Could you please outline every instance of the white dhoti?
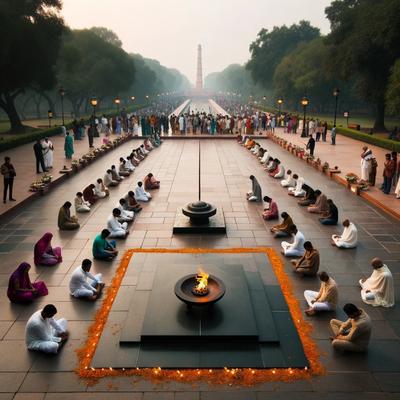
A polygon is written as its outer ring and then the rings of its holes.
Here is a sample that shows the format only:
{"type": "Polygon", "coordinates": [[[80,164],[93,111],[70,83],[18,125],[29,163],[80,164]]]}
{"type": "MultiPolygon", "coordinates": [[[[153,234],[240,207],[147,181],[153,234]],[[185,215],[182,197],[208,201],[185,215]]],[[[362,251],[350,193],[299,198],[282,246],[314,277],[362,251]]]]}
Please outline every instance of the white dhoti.
{"type": "Polygon", "coordinates": [[[76,207],[76,211],[77,213],[81,213],[90,212],[90,207],[87,205],[81,205],[76,207]]]}
{"type": "Polygon", "coordinates": [[[100,273],[95,275],[94,274],[94,279],[88,279],[88,281],[89,285],[93,287],[93,290],[83,287],[80,288],[75,290],[74,293],[70,293],[76,298],[85,297],[89,297],[93,296],[96,292],[95,288],[98,284],[102,283],[102,274],[100,273]]]}
{"type": "Polygon", "coordinates": [[[341,240],[341,237],[336,235],[333,235],[332,237],[332,241],[334,242],[337,247],[342,248],[350,249],[351,248],[355,248],[356,246],[356,245],[349,243],[345,241],[341,240]]]}
{"type": "Polygon", "coordinates": [[[284,241],[281,243],[281,247],[283,248],[285,256],[292,257],[302,257],[304,254],[304,250],[302,251],[298,249],[294,248],[291,248],[292,244],[288,242],[284,241]]]}
{"type": "Polygon", "coordinates": [[[318,292],[309,290],[304,291],[304,296],[310,308],[311,308],[316,311],[329,311],[333,309],[329,303],[325,301],[326,302],[313,302],[315,303],[311,302],[316,299],[318,295],[318,292]]]}
{"type": "MultiPolygon", "coordinates": [[[[42,351],[40,352],[55,354],[58,352],[59,346],[59,342],[54,341],[50,340],[47,341],[43,340],[34,340],[27,346],[29,350],[42,351]]],[[[64,318],[60,318],[62,319],[56,320],[57,325],[61,328],[59,332],[51,326],[53,337],[59,334],[67,331],[67,320],[64,318]]]]}
{"type": "Polygon", "coordinates": [[[110,232],[109,238],[124,238],[126,235],[126,231],[128,226],[127,222],[122,222],[121,225],[123,229],[117,229],[110,232]]]}

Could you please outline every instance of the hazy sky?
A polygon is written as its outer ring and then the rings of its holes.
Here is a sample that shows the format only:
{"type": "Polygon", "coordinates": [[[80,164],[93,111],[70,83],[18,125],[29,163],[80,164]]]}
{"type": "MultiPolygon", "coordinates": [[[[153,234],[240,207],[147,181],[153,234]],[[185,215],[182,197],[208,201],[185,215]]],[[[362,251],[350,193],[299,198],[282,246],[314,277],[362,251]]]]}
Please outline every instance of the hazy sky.
{"type": "Polygon", "coordinates": [[[332,0],[125,0],[63,0],[63,15],[70,28],[80,29],[95,26],[103,26],[115,31],[123,43],[123,48],[128,52],[139,53],[146,57],[157,59],[164,65],[178,69],[194,83],[196,72],[196,51],[198,43],[203,45],[203,77],[212,72],[219,71],[233,63],[243,63],[249,59],[249,45],[256,37],[261,28],[271,29],[275,25],[289,25],[304,19],[311,21],[312,25],[319,27],[323,33],[329,32],[329,23],[325,17],[324,10],[332,0]]]}

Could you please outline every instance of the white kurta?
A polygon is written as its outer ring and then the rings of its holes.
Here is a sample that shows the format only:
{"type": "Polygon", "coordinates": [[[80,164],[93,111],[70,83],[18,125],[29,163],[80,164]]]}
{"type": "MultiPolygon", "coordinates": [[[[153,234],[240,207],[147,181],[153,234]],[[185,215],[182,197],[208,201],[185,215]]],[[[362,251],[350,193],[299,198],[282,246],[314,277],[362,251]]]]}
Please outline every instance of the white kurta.
{"type": "Polygon", "coordinates": [[[356,226],[352,223],[347,227],[345,227],[341,236],[337,236],[333,235],[332,238],[337,247],[344,248],[353,248],[357,246],[357,230],[356,226]]]}
{"type": "Polygon", "coordinates": [[[274,178],[278,179],[282,179],[284,177],[285,173],[285,169],[283,165],[279,164],[278,168],[278,172],[274,175],[274,178]]]}
{"type": "Polygon", "coordinates": [[[89,297],[93,296],[96,292],[95,286],[102,282],[102,274],[93,275],[89,272],[84,271],[80,265],[73,271],[69,284],[70,294],[76,298],[83,297],[89,297]]]}
{"type": "Polygon", "coordinates": [[[361,159],[361,179],[365,181],[368,181],[369,179],[370,170],[371,166],[371,160],[373,157],[372,151],[371,153],[362,158],[361,159]]]}
{"type": "Polygon", "coordinates": [[[102,198],[106,197],[107,193],[102,190],[102,184],[101,184],[97,182],[95,183],[94,194],[100,198],[102,198]]]}
{"type": "Polygon", "coordinates": [[[108,216],[107,224],[107,228],[110,232],[109,238],[124,238],[126,235],[127,226],[128,226],[127,222],[120,223],[113,215],[108,216]]]}
{"type": "Polygon", "coordinates": [[[281,181],[281,185],[284,187],[294,187],[296,185],[296,181],[295,180],[292,176],[293,175],[286,175],[285,179],[281,181]]]}
{"type": "Polygon", "coordinates": [[[25,336],[26,345],[29,350],[35,350],[47,353],[57,353],[61,339],[58,334],[66,332],[67,326],[67,321],[63,319],[56,320],[52,318],[43,319],[41,314],[42,310],[38,310],[30,317],[26,325],[25,336]]]}
{"type": "Polygon", "coordinates": [[[362,300],[366,303],[375,306],[391,307],[395,305],[394,289],[394,285],[392,273],[386,265],[383,265],[381,268],[375,269],[369,278],[363,282],[359,282],[362,289],[361,294],[362,300]]]}
{"type": "Polygon", "coordinates": [[[127,159],[126,162],[125,167],[131,172],[133,172],[135,170],[135,166],[133,165],[129,159],[127,159]]]}
{"type": "Polygon", "coordinates": [[[284,251],[285,256],[303,256],[305,252],[304,246],[305,238],[303,234],[299,231],[294,235],[294,239],[293,243],[291,243],[284,241],[281,244],[282,247],[284,251]]]}
{"type": "Polygon", "coordinates": [[[141,187],[137,186],[135,189],[135,197],[137,201],[141,201],[146,202],[150,200],[151,198],[151,196],[149,192],[146,192],[142,185],[141,187]]]}
{"type": "Polygon", "coordinates": [[[90,203],[85,201],[83,198],[84,197],[75,197],[74,202],[75,207],[75,211],[80,213],[85,212],[90,212],[90,203]]]}
{"type": "Polygon", "coordinates": [[[129,222],[133,220],[134,218],[134,213],[135,212],[124,209],[122,205],[120,204],[119,204],[115,207],[118,208],[121,212],[121,216],[119,217],[119,221],[122,222],[129,222]]]}
{"type": "Polygon", "coordinates": [[[300,177],[299,177],[296,182],[296,184],[295,188],[289,188],[288,191],[293,193],[295,197],[300,197],[305,195],[306,194],[302,187],[304,183],[304,178],[300,177]]]}
{"type": "Polygon", "coordinates": [[[112,178],[112,174],[111,173],[107,174],[107,172],[104,176],[103,181],[104,185],[107,186],[112,186],[118,184],[118,181],[114,181],[112,178]]]}
{"type": "Polygon", "coordinates": [[[53,165],[53,145],[51,141],[50,140],[46,143],[44,140],[42,144],[43,151],[44,163],[46,168],[51,168],[53,165]]]}

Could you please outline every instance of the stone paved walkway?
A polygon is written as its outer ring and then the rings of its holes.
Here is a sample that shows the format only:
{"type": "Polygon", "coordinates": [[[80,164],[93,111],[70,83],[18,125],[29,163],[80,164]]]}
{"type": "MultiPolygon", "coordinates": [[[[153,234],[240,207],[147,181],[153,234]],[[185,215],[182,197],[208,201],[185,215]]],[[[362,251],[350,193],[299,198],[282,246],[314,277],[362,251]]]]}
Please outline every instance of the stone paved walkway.
{"type": "MultiPolygon", "coordinates": [[[[340,218],[349,217],[359,228],[360,244],[357,249],[345,251],[330,247],[329,237],[340,231],[340,227],[324,227],[284,192],[279,183],[265,174],[255,157],[234,141],[202,140],[203,169],[202,176],[204,199],[223,207],[228,229],[226,235],[204,236],[172,236],[172,226],[177,208],[197,195],[197,167],[198,142],[194,140],[174,140],[170,139],[150,154],[133,175],[111,191],[110,197],[98,202],[89,215],[80,215],[81,229],[73,232],[61,232],[56,229],[57,211],[64,201],[73,199],[73,194],[102,174],[107,166],[117,161],[120,155],[127,154],[134,143],[126,143],[73,177],[44,197],[37,199],[11,217],[2,219],[0,225],[0,400],[13,399],[120,399],[210,400],[313,399],[361,399],[392,400],[400,398],[400,306],[390,309],[364,307],[373,319],[374,329],[369,353],[365,355],[343,355],[332,353],[329,340],[328,320],[336,313],[309,318],[314,327],[313,336],[323,354],[322,360],[328,371],[327,376],[294,383],[267,383],[251,388],[195,386],[171,382],[159,386],[147,381],[134,382],[129,378],[105,379],[93,386],[87,386],[73,372],[77,362],[74,350],[85,340],[86,332],[100,303],[81,303],[70,298],[67,287],[70,274],[83,258],[91,256],[92,239],[105,225],[107,216],[119,198],[150,171],[161,180],[161,189],[154,192],[154,198],[139,215],[127,240],[118,240],[120,255],[111,265],[94,261],[94,271],[103,273],[106,282],[110,282],[124,249],[131,247],[198,247],[269,246],[279,251],[280,242],[272,237],[265,222],[261,218],[262,206],[245,202],[245,193],[249,187],[249,174],[257,175],[264,192],[277,200],[281,211],[287,210],[306,237],[321,251],[321,268],[331,273],[340,286],[340,306],[349,301],[361,305],[357,281],[370,273],[369,261],[374,256],[380,256],[394,272],[397,302],[399,302],[400,266],[400,228],[398,222],[307,165],[270,141],[260,139],[286,166],[307,177],[310,182],[333,198],[339,208],[340,218]],[[9,275],[21,261],[33,262],[33,244],[46,231],[54,232],[53,244],[63,246],[63,263],[54,267],[32,267],[31,277],[45,280],[49,287],[49,295],[34,304],[26,306],[11,305],[5,295],[9,275]],[[47,302],[55,302],[61,315],[70,321],[71,338],[59,356],[51,357],[27,352],[24,345],[24,326],[31,313],[47,302]]],[[[291,274],[289,263],[285,260],[286,269],[302,307],[306,306],[302,296],[304,290],[318,288],[317,279],[301,279],[291,274]]],[[[338,311],[337,316],[343,319],[343,312],[338,311]]]]}
{"type": "MultiPolygon", "coordinates": [[[[328,162],[331,167],[338,166],[341,171],[340,175],[343,179],[347,173],[352,172],[359,176],[361,175],[360,166],[360,155],[362,152],[362,148],[365,144],[363,142],[346,137],[339,134],[336,137],[336,146],[330,145],[330,132],[328,132],[327,142],[318,141],[316,145],[314,153],[315,157],[319,157],[322,162],[328,162]]],[[[367,194],[396,213],[400,216],[400,199],[395,198],[393,186],[391,195],[385,195],[380,189],[383,179],[383,171],[385,156],[386,153],[390,153],[390,151],[374,145],[368,145],[371,149],[376,158],[378,165],[376,185],[365,192],[367,194]]],[[[307,138],[301,138],[300,134],[294,134],[284,133],[284,128],[277,128],[274,133],[288,141],[305,148],[307,142],[307,138]]]]}

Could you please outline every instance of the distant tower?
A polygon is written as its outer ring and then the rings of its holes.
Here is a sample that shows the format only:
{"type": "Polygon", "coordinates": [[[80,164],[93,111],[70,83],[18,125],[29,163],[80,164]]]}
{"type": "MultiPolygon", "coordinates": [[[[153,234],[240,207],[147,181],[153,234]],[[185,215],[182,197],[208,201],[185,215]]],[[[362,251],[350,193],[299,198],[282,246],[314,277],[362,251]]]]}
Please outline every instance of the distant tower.
{"type": "Polygon", "coordinates": [[[197,69],[196,88],[198,91],[203,90],[202,68],[202,50],[201,45],[198,45],[197,58],[197,69]]]}

